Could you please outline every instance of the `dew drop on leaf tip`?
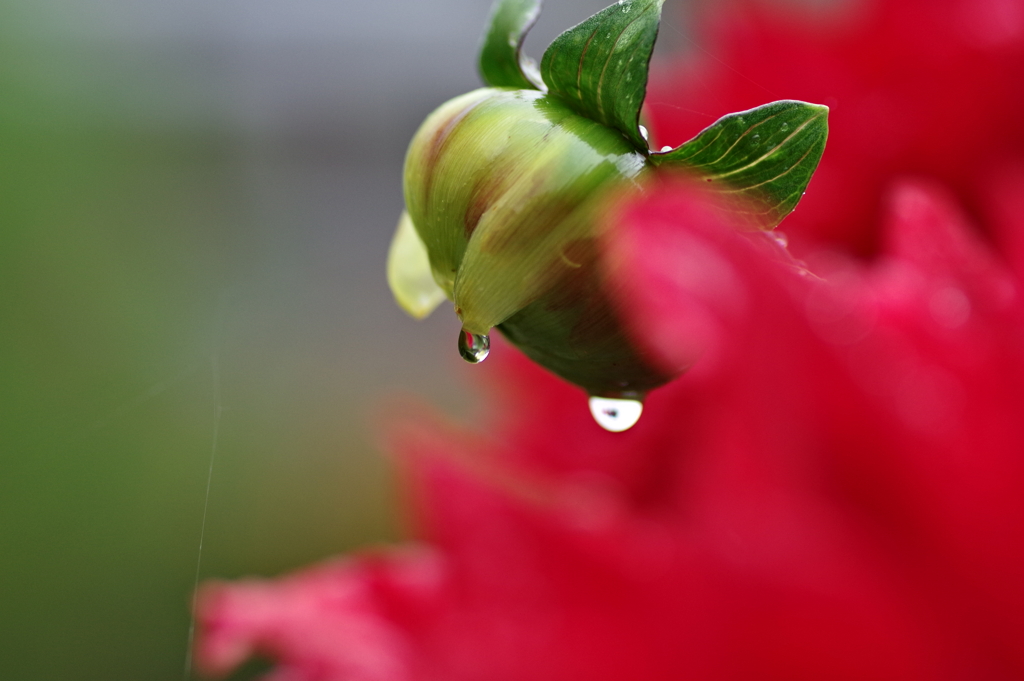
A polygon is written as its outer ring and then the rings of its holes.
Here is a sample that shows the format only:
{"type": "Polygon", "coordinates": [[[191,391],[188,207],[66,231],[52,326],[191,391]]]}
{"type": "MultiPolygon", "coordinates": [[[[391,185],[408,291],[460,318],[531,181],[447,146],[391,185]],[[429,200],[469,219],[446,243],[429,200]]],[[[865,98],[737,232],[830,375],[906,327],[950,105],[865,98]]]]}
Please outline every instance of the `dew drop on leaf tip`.
{"type": "Polygon", "coordinates": [[[460,331],[458,345],[459,352],[463,359],[471,363],[478,363],[484,360],[488,356],[490,348],[490,339],[488,335],[484,334],[474,334],[464,329],[460,331]]]}
{"type": "Polygon", "coordinates": [[[591,396],[589,400],[589,407],[592,415],[598,425],[610,432],[621,432],[627,430],[636,424],[643,412],[643,404],[639,400],[633,399],[614,398],[591,396]]]}

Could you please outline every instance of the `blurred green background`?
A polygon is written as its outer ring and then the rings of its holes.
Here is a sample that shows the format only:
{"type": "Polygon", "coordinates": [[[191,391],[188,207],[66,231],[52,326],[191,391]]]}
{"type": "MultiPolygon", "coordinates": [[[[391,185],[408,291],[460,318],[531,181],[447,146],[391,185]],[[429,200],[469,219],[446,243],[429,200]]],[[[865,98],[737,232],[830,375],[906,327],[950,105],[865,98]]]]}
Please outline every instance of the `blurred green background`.
{"type": "MultiPolygon", "coordinates": [[[[0,5],[0,679],[182,679],[210,456],[214,454],[201,578],[275,574],[344,550],[401,537],[384,458],[373,448],[370,425],[389,394],[416,393],[456,414],[472,407],[462,392],[470,369],[455,351],[458,322],[447,309],[421,324],[407,319],[392,303],[382,271],[386,248],[401,207],[400,169],[406,143],[423,117],[443,100],[478,86],[474,57],[490,0],[82,0],[28,0],[0,5]]],[[[550,0],[528,45],[536,56],[555,34],[601,8],[607,1],[550,0]]]]}

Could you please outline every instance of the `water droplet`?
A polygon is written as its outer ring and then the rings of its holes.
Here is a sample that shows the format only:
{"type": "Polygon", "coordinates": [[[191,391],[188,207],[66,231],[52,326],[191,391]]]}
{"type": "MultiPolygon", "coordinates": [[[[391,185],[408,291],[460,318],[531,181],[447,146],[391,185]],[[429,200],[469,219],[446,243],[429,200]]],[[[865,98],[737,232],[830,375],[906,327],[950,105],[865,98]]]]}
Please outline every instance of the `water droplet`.
{"type": "Polygon", "coordinates": [[[674,148],[670,145],[666,145],[662,147],[660,151],[662,152],[666,152],[670,151],[674,148]]]}
{"type": "Polygon", "coordinates": [[[648,139],[648,132],[646,128],[642,125],[639,125],[638,127],[641,135],[646,142],[648,139]]]}
{"type": "Polygon", "coordinates": [[[780,128],[783,132],[784,131],[788,130],[788,123],[783,122],[780,126],[780,128]]]}
{"type": "Polygon", "coordinates": [[[637,423],[642,413],[643,405],[639,400],[590,396],[589,401],[589,407],[594,420],[604,429],[611,432],[621,432],[627,430],[637,423]]]}
{"type": "Polygon", "coordinates": [[[756,133],[755,133],[752,138],[752,140],[754,143],[758,143],[760,139],[760,135],[756,133]]]}
{"type": "Polygon", "coordinates": [[[623,5],[622,10],[623,13],[628,13],[630,10],[630,6],[628,5],[623,5]]]}
{"type": "Polygon", "coordinates": [[[484,334],[475,334],[463,329],[460,331],[458,345],[460,354],[465,361],[472,363],[478,363],[484,360],[488,356],[490,348],[490,340],[488,335],[484,334]]]}
{"type": "Polygon", "coordinates": [[[784,233],[780,232],[774,232],[773,234],[775,242],[782,248],[788,248],[788,237],[784,233]]]}

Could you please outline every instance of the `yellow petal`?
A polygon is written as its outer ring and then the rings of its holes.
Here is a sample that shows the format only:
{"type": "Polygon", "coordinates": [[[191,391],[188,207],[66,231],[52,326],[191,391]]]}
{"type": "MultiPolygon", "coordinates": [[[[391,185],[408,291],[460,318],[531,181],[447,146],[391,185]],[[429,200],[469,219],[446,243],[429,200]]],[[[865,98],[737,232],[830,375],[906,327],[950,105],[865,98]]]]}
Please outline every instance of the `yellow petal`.
{"type": "Polygon", "coordinates": [[[389,249],[387,265],[387,279],[392,292],[399,306],[416,319],[422,319],[429,315],[446,297],[444,291],[438,286],[433,277],[426,247],[417,232],[407,212],[403,211],[389,249]]]}

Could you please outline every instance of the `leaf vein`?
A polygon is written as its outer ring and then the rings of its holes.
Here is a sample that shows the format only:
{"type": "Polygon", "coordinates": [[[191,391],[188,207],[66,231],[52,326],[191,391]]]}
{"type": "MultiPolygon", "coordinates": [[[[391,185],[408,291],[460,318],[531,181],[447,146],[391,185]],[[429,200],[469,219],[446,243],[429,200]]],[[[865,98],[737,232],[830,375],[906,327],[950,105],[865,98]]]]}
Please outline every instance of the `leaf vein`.
{"type": "Polygon", "coordinates": [[[737,144],[753,130],[768,121],[780,115],[781,112],[772,115],[747,128],[717,159],[703,164],[701,165],[708,166],[713,165],[718,163],[727,156],[735,148],[737,144]]]}
{"type": "Polygon", "coordinates": [[[599,114],[603,120],[607,120],[604,110],[602,98],[602,92],[605,76],[608,66],[615,55],[615,50],[624,33],[635,23],[643,17],[644,12],[640,12],[637,16],[625,25],[613,42],[608,52],[608,55],[602,69],[598,82],[596,97],[599,114]]]}
{"type": "Polygon", "coordinates": [[[723,193],[736,193],[748,191],[775,181],[791,172],[799,167],[810,153],[812,152],[814,147],[810,146],[796,162],[777,175],[756,184],[750,185],[732,190],[722,190],[723,193]]]}
{"type": "MultiPolygon", "coordinates": [[[[724,126],[719,126],[713,138],[709,140],[707,144],[692,153],[685,156],[681,155],[679,159],[684,161],[699,154],[712,146],[724,132],[724,126]]],[[[665,161],[676,160],[668,158],[674,152],[687,147],[688,143],[685,143],[676,149],[666,153],[665,161]]],[[[693,164],[698,167],[704,164],[693,164]]]]}
{"type": "Polygon", "coordinates": [[[590,35],[587,40],[582,51],[579,59],[576,83],[577,85],[577,96],[581,103],[583,103],[583,91],[581,81],[584,60],[591,44],[595,36],[601,30],[599,25],[590,35]]]}
{"type": "Polygon", "coordinates": [[[758,164],[783,150],[786,144],[820,116],[814,116],[799,126],[788,136],[772,149],[756,159],[741,167],[725,172],[710,176],[714,179],[721,179],[748,169],[758,164]]]}

